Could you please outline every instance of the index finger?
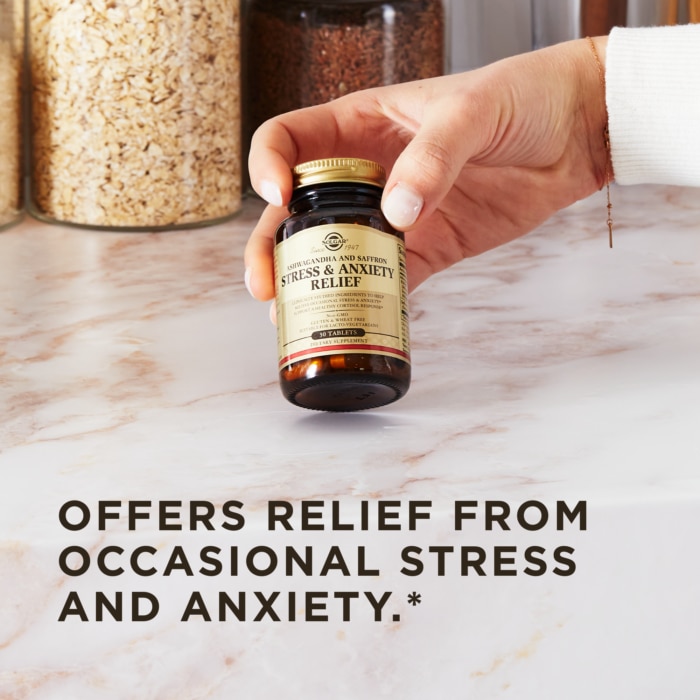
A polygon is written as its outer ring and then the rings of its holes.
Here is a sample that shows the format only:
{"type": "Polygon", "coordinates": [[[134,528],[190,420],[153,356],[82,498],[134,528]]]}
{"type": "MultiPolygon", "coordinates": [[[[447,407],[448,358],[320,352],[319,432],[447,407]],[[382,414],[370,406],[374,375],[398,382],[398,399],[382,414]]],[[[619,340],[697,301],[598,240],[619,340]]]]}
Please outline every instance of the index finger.
{"type": "MultiPolygon", "coordinates": [[[[371,89],[343,97],[329,103],[290,112],[267,121],[260,126],[253,136],[249,158],[249,171],[252,186],[261,197],[270,203],[279,206],[288,202],[292,192],[292,180],[291,169],[299,163],[321,158],[336,157],[353,157],[377,159],[377,118],[379,111],[371,89]]],[[[390,163],[381,163],[386,167],[390,163]]]]}
{"type": "Polygon", "coordinates": [[[246,285],[251,295],[255,298],[264,301],[272,298],[275,292],[273,272],[273,260],[274,236],[278,227],[287,214],[286,209],[279,208],[272,206],[267,206],[259,218],[247,242],[244,253],[244,261],[246,272],[246,285]]]}

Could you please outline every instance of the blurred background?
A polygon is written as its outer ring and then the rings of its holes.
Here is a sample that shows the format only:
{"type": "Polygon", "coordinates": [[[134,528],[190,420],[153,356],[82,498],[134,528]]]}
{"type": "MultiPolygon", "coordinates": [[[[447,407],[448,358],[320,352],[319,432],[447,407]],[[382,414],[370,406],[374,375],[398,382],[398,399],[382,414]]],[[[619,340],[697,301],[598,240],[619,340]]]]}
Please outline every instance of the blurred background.
{"type": "Polygon", "coordinates": [[[615,25],[646,26],[700,21],[700,0],[451,0],[451,71],[456,72],[472,69],[505,57],[572,38],[607,33],[610,27],[615,25]]]}

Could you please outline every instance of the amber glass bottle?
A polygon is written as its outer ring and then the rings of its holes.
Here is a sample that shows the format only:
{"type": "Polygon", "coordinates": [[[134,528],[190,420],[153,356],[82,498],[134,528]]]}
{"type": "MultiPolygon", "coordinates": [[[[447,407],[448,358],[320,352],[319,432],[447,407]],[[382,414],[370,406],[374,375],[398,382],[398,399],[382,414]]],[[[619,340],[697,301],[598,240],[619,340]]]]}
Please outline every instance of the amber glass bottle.
{"type": "Polygon", "coordinates": [[[292,403],[306,408],[330,411],[352,411],[382,406],[401,398],[410,386],[410,370],[406,273],[403,234],[393,229],[381,213],[380,204],[385,175],[382,167],[370,161],[350,158],[316,160],[294,168],[295,190],[289,206],[290,215],[278,228],[275,239],[275,271],[280,383],[283,394],[292,403]]]}

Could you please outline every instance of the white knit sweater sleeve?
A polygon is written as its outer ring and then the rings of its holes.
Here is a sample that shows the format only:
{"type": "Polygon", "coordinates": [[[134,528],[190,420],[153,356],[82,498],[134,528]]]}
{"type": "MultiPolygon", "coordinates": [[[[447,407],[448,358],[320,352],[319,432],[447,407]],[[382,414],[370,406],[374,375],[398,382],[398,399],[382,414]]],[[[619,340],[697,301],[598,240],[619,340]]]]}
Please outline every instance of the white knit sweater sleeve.
{"type": "Polygon", "coordinates": [[[700,24],[678,26],[613,29],[609,37],[606,56],[606,98],[609,117],[610,142],[615,180],[624,185],[647,183],[700,186],[700,24]]]}

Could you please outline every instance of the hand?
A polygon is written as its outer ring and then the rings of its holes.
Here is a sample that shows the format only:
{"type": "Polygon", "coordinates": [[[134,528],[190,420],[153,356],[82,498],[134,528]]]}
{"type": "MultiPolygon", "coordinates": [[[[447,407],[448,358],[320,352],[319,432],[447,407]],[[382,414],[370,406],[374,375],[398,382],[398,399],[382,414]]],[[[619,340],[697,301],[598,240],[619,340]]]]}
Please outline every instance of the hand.
{"type": "MultiPolygon", "coordinates": [[[[411,290],[433,274],[469,256],[473,256],[525,234],[559,210],[601,188],[606,179],[607,155],[603,135],[606,122],[605,98],[595,60],[587,40],[577,40],[507,59],[471,72],[358,92],[319,106],[285,114],[262,124],[253,137],[249,163],[252,186],[269,203],[250,237],[245,252],[247,285],[254,296],[265,301],[274,295],[272,260],[273,236],[279,222],[288,214],[284,207],[292,193],[291,167],[301,162],[326,157],[359,157],[378,161],[390,172],[381,206],[390,223],[406,233],[408,279],[411,290]]],[[[607,38],[596,38],[598,54],[604,62],[607,38]]]]}

